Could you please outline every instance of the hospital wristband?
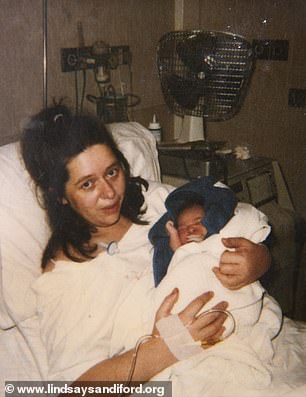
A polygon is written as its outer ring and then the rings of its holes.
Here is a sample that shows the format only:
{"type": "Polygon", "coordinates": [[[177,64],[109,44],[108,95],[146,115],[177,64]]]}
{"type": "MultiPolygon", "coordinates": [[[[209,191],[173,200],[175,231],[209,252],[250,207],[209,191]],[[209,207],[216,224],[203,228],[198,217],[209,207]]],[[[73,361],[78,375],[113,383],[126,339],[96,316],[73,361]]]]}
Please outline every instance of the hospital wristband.
{"type": "Polygon", "coordinates": [[[164,341],[167,346],[173,355],[179,360],[184,360],[202,352],[203,352],[201,345],[194,341],[191,335],[188,330],[181,321],[178,315],[174,314],[163,318],[159,320],[156,324],[156,328],[158,329],[160,336],[164,341]]]}

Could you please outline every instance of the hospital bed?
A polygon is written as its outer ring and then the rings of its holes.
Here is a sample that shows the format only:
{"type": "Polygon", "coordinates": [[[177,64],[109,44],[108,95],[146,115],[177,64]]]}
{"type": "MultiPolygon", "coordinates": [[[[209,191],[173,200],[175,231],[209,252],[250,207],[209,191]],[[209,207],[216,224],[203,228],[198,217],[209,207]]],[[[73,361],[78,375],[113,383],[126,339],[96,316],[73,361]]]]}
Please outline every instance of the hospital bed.
{"type": "MultiPolygon", "coordinates": [[[[38,323],[35,318],[35,296],[31,289],[31,282],[41,274],[40,263],[41,254],[49,236],[49,232],[44,213],[37,203],[33,186],[20,158],[19,143],[15,142],[0,147],[0,271],[0,396],[4,396],[4,381],[35,381],[46,380],[48,358],[40,340],[38,323]]],[[[276,366],[275,376],[279,383],[273,390],[254,390],[245,394],[242,387],[237,395],[267,396],[271,395],[306,396],[306,324],[284,318],[282,329],[274,341],[275,353],[274,361],[276,366]]],[[[160,171],[155,141],[148,131],[138,123],[114,123],[109,127],[115,139],[131,165],[132,173],[156,182],[160,182],[160,171]]]]}

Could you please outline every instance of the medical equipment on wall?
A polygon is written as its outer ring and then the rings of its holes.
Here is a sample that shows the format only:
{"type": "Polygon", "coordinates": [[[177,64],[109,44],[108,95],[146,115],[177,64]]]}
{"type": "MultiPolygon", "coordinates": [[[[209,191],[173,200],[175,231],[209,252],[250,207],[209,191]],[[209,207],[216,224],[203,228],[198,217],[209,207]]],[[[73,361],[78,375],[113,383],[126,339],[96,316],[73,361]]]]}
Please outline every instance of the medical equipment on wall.
{"type": "Polygon", "coordinates": [[[119,122],[129,121],[128,112],[128,108],[133,107],[140,103],[140,98],[138,96],[125,92],[123,83],[119,77],[120,90],[119,94],[111,82],[111,75],[113,70],[118,70],[120,66],[125,64],[130,66],[131,58],[129,47],[126,46],[121,53],[121,59],[119,59],[119,53],[114,52],[114,47],[110,47],[105,42],[99,41],[92,46],[92,61],[94,65],[94,77],[100,94],[98,97],[93,95],[88,94],[86,97],[89,101],[96,104],[96,112],[99,117],[104,123],[119,122]]]}
{"type": "Polygon", "coordinates": [[[86,96],[87,100],[95,104],[96,106],[96,112],[100,119],[105,123],[118,122],[122,122],[129,121],[129,108],[132,108],[140,103],[140,99],[137,95],[129,94],[129,93],[121,95],[117,94],[113,86],[109,84],[101,96],[97,97],[89,94],[86,96]]]}
{"type": "Polygon", "coordinates": [[[76,114],[82,114],[85,96],[89,102],[96,104],[96,112],[100,119],[105,123],[125,121],[132,119],[132,109],[140,103],[140,98],[133,94],[131,64],[131,54],[129,46],[125,45],[119,46],[111,46],[103,41],[97,41],[90,47],[84,45],[84,41],[81,23],[78,23],[79,48],[61,48],[61,63],[63,72],[75,72],[75,106],[76,114]],[[87,74],[89,70],[93,73],[94,82],[98,91],[98,95],[86,94],[87,74]],[[124,67],[128,69],[128,75],[123,82],[121,75],[121,68],[124,67]],[[83,81],[82,82],[81,95],[79,95],[79,72],[82,72],[83,81]],[[118,88],[113,82],[116,73],[118,88]]]}

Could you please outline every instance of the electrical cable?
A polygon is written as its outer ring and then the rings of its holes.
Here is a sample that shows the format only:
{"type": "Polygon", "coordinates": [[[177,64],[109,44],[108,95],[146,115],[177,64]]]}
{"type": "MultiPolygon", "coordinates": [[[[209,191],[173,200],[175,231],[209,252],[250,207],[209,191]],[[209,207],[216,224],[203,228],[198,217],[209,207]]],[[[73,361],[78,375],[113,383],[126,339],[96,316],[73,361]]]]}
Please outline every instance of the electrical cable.
{"type": "Polygon", "coordinates": [[[86,69],[83,69],[82,73],[83,79],[82,91],[80,105],[80,114],[82,114],[83,110],[84,101],[86,89],[87,81],[87,73],[86,69]]]}
{"type": "Polygon", "coordinates": [[[78,101],[79,103],[78,94],[78,77],[77,73],[78,74],[77,70],[75,70],[74,75],[75,91],[75,114],[78,115],[79,113],[79,105],[78,101]]]}
{"type": "Polygon", "coordinates": [[[83,79],[81,97],[79,101],[79,99],[78,72],[76,69],[74,72],[75,94],[75,114],[77,115],[82,114],[83,110],[84,101],[86,89],[87,82],[87,78],[86,69],[83,69],[82,71],[82,75],[83,79]]]}
{"type": "MultiPolygon", "coordinates": [[[[133,75],[131,65],[131,63],[128,64],[128,68],[130,79],[130,91],[133,92],[134,92],[133,85],[133,75]]],[[[129,121],[135,121],[134,119],[134,115],[133,106],[130,106],[131,110],[128,110],[127,113],[128,113],[128,117],[129,121]]],[[[137,104],[140,102],[140,98],[139,97],[139,102],[137,104]]]]}
{"type": "Polygon", "coordinates": [[[47,82],[48,73],[48,64],[47,49],[48,27],[48,17],[47,13],[48,9],[48,0],[43,0],[43,108],[46,109],[47,107],[47,97],[48,85],[47,87],[48,81],[47,82]]]}

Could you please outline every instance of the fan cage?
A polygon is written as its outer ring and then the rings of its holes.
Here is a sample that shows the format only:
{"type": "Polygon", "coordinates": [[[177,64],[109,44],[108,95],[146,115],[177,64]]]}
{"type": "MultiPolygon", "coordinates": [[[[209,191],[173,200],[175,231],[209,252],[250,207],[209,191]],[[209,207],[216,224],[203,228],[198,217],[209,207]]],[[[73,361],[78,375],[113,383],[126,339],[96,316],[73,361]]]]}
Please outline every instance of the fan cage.
{"type": "Polygon", "coordinates": [[[163,94],[167,105],[171,111],[180,116],[187,115],[201,117],[214,121],[230,119],[238,112],[245,96],[252,71],[254,56],[251,44],[241,36],[229,33],[217,32],[206,32],[198,30],[190,31],[176,31],[167,33],[160,39],[157,51],[158,70],[163,94]]]}

